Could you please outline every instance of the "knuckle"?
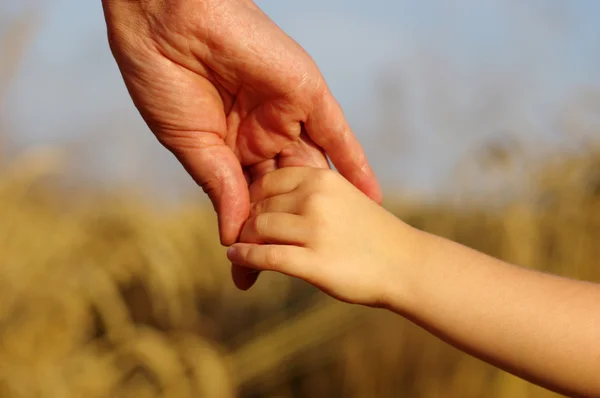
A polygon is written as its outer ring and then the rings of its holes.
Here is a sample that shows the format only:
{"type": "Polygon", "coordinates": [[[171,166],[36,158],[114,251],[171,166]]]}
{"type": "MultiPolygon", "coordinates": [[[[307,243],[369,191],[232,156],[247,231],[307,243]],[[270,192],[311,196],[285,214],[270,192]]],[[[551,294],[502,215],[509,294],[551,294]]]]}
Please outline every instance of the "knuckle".
{"type": "Polygon", "coordinates": [[[268,185],[268,180],[269,176],[268,175],[264,175],[254,182],[251,186],[251,191],[257,193],[263,192],[267,189],[268,185]]]}
{"type": "Polygon", "coordinates": [[[275,269],[280,267],[283,261],[283,256],[282,251],[274,247],[271,247],[266,250],[265,255],[264,261],[266,266],[271,269],[275,269]]]}
{"type": "Polygon", "coordinates": [[[252,183],[251,188],[257,192],[264,192],[270,190],[268,189],[276,184],[274,173],[268,173],[261,176],[252,183]]]}
{"type": "Polygon", "coordinates": [[[312,179],[314,186],[318,189],[325,189],[330,188],[331,184],[335,182],[335,177],[336,175],[334,171],[327,169],[317,169],[312,179]]]}
{"type": "Polygon", "coordinates": [[[265,189],[269,187],[275,183],[274,178],[275,180],[274,174],[272,173],[267,173],[261,177],[259,181],[261,182],[261,188],[265,188],[265,189]]]}
{"type": "Polygon", "coordinates": [[[263,214],[258,214],[254,217],[253,222],[253,226],[256,233],[260,235],[265,233],[267,231],[271,224],[271,218],[268,214],[262,213],[263,214]]]}
{"type": "Polygon", "coordinates": [[[326,206],[327,198],[325,194],[321,192],[310,192],[306,197],[304,202],[305,210],[312,212],[317,212],[321,210],[326,206]]]}
{"type": "Polygon", "coordinates": [[[256,216],[265,212],[266,207],[265,206],[265,200],[253,203],[252,203],[250,211],[250,215],[252,216],[256,216]]]}

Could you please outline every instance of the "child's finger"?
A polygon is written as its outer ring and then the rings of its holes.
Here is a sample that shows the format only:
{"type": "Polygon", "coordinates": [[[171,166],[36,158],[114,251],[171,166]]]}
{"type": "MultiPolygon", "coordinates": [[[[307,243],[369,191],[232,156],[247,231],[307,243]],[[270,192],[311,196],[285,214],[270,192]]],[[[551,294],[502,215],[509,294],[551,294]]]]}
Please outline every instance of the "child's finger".
{"type": "Polygon", "coordinates": [[[240,235],[239,241],[246,243],[266,243],[289,244],[304,245],[311,235],[311,230],[305,218],[297,215],[286,213],[262,213],[248,219],[244,226],[240,235]]]}
{"type": "Polygon", "coordinates": [[[272,196],[288,193],[294,190],[306,179],[307,175],[314,171],[313,169],[302,167],[286,167],[264,175],[251,185],[249,189],[251,203],[258,202],[272,196]]]}
{"type": "Polygon", "coordinates": [[[310,279],[310,274],[314,261],[311,260],[311,253],[309,249],[294,246],[276,245],[263,245],[255,244],[237,243],[230,247],[227,252],[229,260],[242,266],[262,271],[272,271],[279,272],[286,275],[306,280],[310,279]]]}
{"type": "Polygon", "coordinates": [[[299,214],[299,207],[298,203],[300,199],[298,195],[295,192],[271,197],[252,204],[250,211],[250,217],[253,217],[259,214],[266,213],[284,213],[299,214]]]}

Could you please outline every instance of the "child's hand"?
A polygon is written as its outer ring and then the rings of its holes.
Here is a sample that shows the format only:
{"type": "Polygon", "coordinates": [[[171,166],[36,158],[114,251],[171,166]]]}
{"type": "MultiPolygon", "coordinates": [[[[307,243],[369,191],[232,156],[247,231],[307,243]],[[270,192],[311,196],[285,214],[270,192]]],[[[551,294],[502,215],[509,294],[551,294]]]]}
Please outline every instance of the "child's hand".
{"type": "Polygon", "coordinates": [[[338,174],[329,170],[306,168],[284,168],[266,175],[250,187],[251,200],[253,204],[251,215],[242,230],[239,243],[232,246],[228,252],[228,257],[233,263],[259,270],[275,271],[303,279],[336,298],[348,302],[372,306],[383,306],[389,287],[397,293],[400,282],[396,276],[399,265],[409,263],[406,247],[410,248],[414,231],[359,191],[338,174]]]}

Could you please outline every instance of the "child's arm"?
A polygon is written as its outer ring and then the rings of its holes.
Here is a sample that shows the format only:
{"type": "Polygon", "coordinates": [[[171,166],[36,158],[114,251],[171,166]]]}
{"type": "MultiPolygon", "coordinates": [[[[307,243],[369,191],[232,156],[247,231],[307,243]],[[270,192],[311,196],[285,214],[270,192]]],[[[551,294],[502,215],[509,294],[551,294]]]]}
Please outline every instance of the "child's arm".
{"type": "Polygon", "coordinates": [[[261,270],[273,270],[306,280],[338,299],[353,303],[387,308],[410,319],[444,340],[476,356],[528,380],[563,393],[581,396],[600,396],[600,286],[548,275],[513,266],[449,241],[413,229],[370,200],[334,172],[303,168],[285,168],[267,175],[250,188],[254,212],[242,231],[241,242],[229,249],[228,256],[234,263],[261,270]]]}
{"type": "Polygon", "coordinates": [[[409,294],[404,297],[392,297],[388,304],[390,309],[402,314],[453,345],[486,361],[537,384],[571,396],[600,396],[600,285],[572,280],[513,266],[450,241],[426,234],[423,238],[424,260],[412,270],[409,294]]]}

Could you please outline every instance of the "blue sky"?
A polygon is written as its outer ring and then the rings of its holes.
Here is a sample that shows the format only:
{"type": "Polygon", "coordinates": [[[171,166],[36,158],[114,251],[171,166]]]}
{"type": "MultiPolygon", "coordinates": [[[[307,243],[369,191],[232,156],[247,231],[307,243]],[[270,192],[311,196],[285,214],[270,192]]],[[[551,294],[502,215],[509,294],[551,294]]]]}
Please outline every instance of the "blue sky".
{"type": "MultiPolygon", "coordinates": [[[[487,1],[461,0],[415,1],[383,0],[368,2],[355,0],[297,1],[264,0],[257,2],[282,28],[308,50],[320,67],[385,185],[430,194],[451,178],[456,162],[470,153],[480,143],[511,130],[526,142],[553,144],[562,140],[551,127],[564,104],[583,88],[600,88],[600,1],[518,0],[487,1]],[[397,86],[401,98],[384,106],[377,90],[382,87],[382,76],[388,76],[383,86],[397,86]]],[[[9,140],[16,148],[47,142],[75,147],[87,170],[98,176],[113,175],[155,186],[167,181],[178,186],[191,187],[190,182],[168,153],[156,144],[132,106],[106,44],[100,1],[63,0],[15,2],[11,0],[0,0],[0,24],[28,4],[39,11],[41,24],[0,114],[14,133],[9,140]]]]}

